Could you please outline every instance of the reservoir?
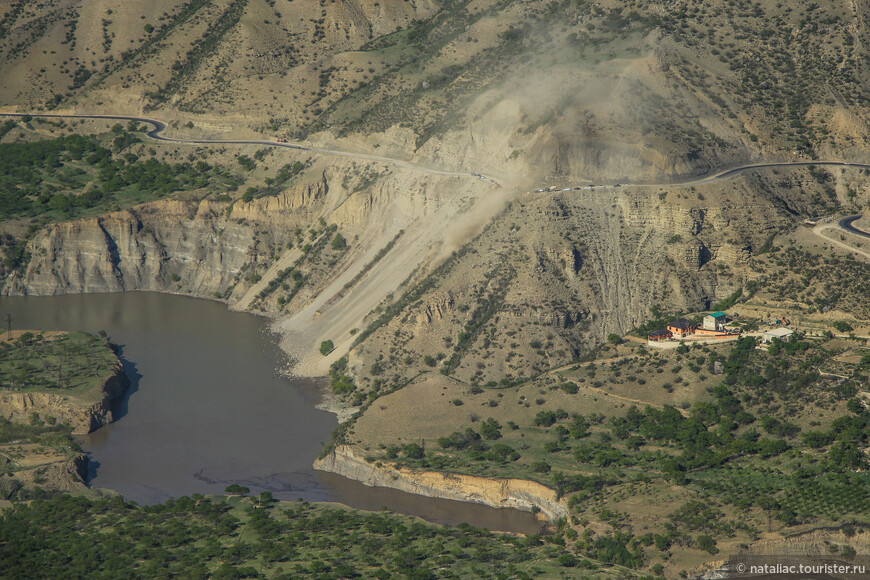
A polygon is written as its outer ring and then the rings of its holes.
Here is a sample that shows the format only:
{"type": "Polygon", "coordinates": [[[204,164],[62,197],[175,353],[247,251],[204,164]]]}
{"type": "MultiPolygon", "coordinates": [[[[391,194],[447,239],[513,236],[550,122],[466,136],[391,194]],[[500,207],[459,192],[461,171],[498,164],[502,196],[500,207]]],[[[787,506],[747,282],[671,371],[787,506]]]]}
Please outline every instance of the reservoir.
{"type": "Polygon", "coordinates": [[[165,294],[132,291],[127,293],[0,298],[0,315],[11,314],[13,329],[106,331],[119,348],[132,387],[119,406],[115,422],[80,439],[92,463],[90,485],[119,491],[126,499],[146,505],[193,493],[220,494],[231,483],[249,487],[252,494],[270,490],[276,499],[339,502],[362,509],[386,509],[420,517],[436,523],[455,525],[463,522],[493,530],[536,533],[541,526],[531,513],[424,497],[385,488],[372,488],[336,475],[316,471],[310,466],[337,425],[335,415],[314,408],[320,400],[322,384],[304,379],[292,379],[279,375],[278,368],[287,364],[265,319],[230,311],[223,303],[165,294]]]}

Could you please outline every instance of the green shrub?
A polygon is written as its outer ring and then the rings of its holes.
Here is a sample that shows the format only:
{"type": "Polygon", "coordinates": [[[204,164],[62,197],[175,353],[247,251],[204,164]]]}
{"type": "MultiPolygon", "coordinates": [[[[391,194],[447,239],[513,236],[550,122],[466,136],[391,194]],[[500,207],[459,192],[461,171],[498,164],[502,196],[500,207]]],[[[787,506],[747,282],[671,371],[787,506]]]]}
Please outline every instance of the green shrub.
{"type": "Polygon", "coordinates": [[[421,446],[415,443],[411,443],[403,446],[402,450],[406,457],[410,459],[422,459],[424,456],[424,451],[421,446]]]}
{"type": "Polygon", "coordinates": [[[489,418],[481,424],[480,432],[483,438],[490,440],[496,440],[502,437],[500,429],[501,429],[501,425],[493,418],[489,418]]]}
{"type": "Polygon", "coordinates": [[[697,537],[696,542],[698,548],[708,552],[713,555],[719,551],[716,546],[716,540],[709,535],[705,534],[702,534],[697,537]]]}
{"type": "Polygon", "coordinates": [[[575,383],[571,382],[565,382],[560,385],[561,390],[568,394],[576,394],[579,389],[575,383]]]}
{"type": "Polygon", "coordinates": [[[336,233],[336,234],[332,240],[331,245],[331,250],[344,250],[347,246],[346,240],[340,233],[336,233]]]}
{"type": "Polygon", "coordinates": [[[854,329],[848,322],[844,321],[836,321],[832,324],[836,330],[840,332],[850,332],[854,330],[854,329]]]}
{"type": "Polygon", "coordinates": [[[548,473],[551,468],[549,464],[544,461],[537,461],[532,464],[532,470],[536,473],[548,473]]]}

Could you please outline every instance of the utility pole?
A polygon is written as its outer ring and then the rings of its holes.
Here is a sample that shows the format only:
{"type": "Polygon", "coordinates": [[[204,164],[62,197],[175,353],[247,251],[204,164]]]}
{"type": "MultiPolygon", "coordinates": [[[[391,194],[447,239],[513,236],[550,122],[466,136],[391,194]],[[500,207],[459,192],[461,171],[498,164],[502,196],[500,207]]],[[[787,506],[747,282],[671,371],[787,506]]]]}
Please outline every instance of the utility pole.
{"type": "Polygon", "coordinates": [[[12,317],[11,313],[7,313],[6,315],[7,323],[7,340],[11,340],[12,321],[12,317]]]}

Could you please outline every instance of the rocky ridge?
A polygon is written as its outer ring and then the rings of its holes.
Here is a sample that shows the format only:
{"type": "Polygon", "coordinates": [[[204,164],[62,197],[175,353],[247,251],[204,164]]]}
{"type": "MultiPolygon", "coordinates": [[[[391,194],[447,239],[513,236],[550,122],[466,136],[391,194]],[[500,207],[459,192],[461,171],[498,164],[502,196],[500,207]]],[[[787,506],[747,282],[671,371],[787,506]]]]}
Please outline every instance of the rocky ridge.
{"type": "Polygon", "coordinates": [[[326,456],[315,461],[314,467],[319,470],[335,473],[361,482],[368,486],[387,487],[428,497],[470,502],[498,508],[510,508],[526,510],[538,508],[552,521],[568,515],[567,506],[560,501],[553,490],[535,482],[515,479],[496,479],[438,472],[427,472],[402,468],[380,467],[368,463],[351,446],[338,446],[326,456]]]}

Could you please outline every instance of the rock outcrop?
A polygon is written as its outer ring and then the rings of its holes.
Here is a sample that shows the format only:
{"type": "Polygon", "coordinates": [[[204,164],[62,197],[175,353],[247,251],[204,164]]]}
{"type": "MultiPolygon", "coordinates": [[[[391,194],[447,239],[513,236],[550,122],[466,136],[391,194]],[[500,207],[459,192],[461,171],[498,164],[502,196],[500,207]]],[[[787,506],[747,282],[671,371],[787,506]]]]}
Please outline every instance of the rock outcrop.
{"type": "Polygon", "coordinates": [[[32,258],[25,271],[8,279],[2,293],[9,295],[48,295],[89,292],[114,292],[130,290],[172,291],[182,281],[186,289],[200,295],[206,295],[228,285],[246,262],[250,261],[254,234],[252,228],[226,218],[215,204],[165,201],[89,219],[54,224],[39,232],[30,244],[32,258]]]}
{"type": "Polygon", "coordinates": [[[251,286],[252,273],[268,269],[283,252],[296,229],[315,222],[330,188],[326,175],[322,173],[318,178],[289,188],[277,195],[259,198],[247,202],[162,200],[95,217],[51,224],[39,231],[28,243],[30,259],[25,268],[8,274],[0,287],[0,293],[7,295],[47,295],[118,292],[134,290],[179,293],[206,298],[220,297],[234,305],[251,286]]]}
{"type": "Polygon", "coordinates": [[[568,515],[568,508],[557,499],[555,491],[535,482],[517,479],[496,479],[465,475],[392,468],[387,466],[377,467],[368,463],[351,446],[339,446],[325,457],[314,462],[315,469],[335,473],[373,487],[387,487],[423,496],[482,504],[498,508],[509,508],[529,510],[537,506],[551,521],[568,515]]]}
{"type": "Polygon", "coordinates": [[[13,422],[26,423],[34,412],[43,418],[50,416],[55,417],[59,423],[68,422],[73,426],[73,434],[77,435],[90,433],[114,421],[112,406],[115,400],[122,396],[130,384],[118,360],[114,372],[99,389],[99,394],[97,402],[85,402],[59,394],[35,392],[29,393],[0,392],[0,415],[13,422]]]}
{"type": "MultiPolygon", "coordinates": [[[[87,491],[88,463],[88,455],[80,454],[70,460],[59,461],[0,475],[0,500],[17,499],[27,498],[34,489],[38,488],[44,491],[49,491],[65,493],[81,493],[87,491]]],[[[99,490],[99,495],[116,493],[108,490],[99,490]]]]}

